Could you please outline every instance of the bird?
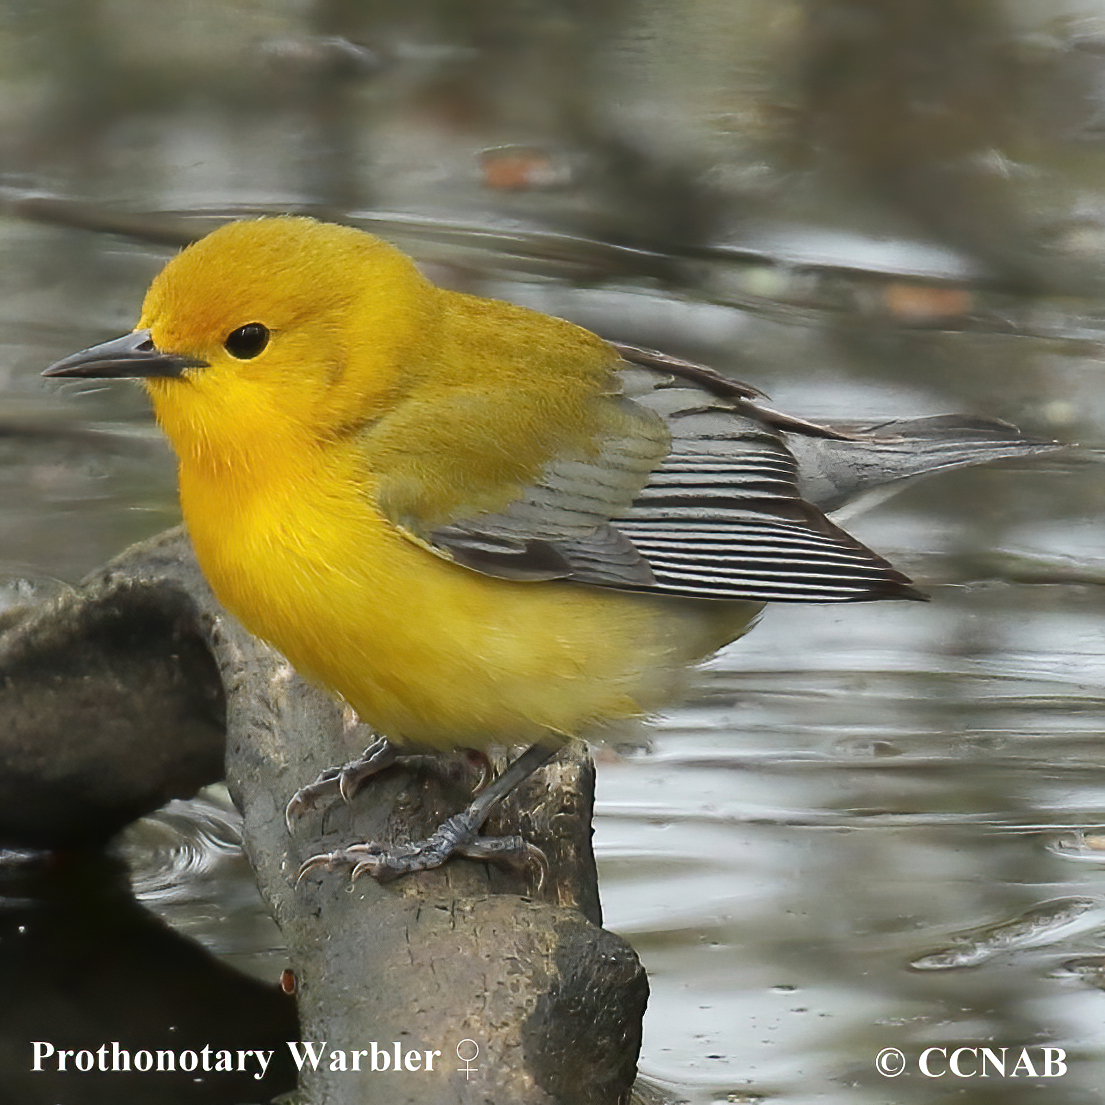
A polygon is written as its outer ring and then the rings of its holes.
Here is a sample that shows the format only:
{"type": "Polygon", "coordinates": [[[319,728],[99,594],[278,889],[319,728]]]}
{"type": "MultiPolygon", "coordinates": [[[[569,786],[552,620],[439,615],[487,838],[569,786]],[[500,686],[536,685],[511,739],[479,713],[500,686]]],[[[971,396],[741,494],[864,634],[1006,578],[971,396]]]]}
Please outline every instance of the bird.
{"type": "Polygon", "coordinates": [[[293,215],[227,223],[177,254],[151,282],[134,332],[66,357],[43,372],[50,378],[138,377],[177,456],[181,511],[199,563],[219,602],[309,679],[345,701],[377,736],[361,757],[329,770],[287,799],[288,829],[315,803],[345,797],[411,748],[445,750],[527,746],[505,771],[422,842],[361,841],[307,859],[299,872],[338,866],[385,880],[438,866],[454,855],[525,863],[536,850],[522,838],[479,833],[494,804],[568,742],[653,713],[677,700],[693,667],[750,629],[767,602],[836,603],[925,598],[905,575],[830,519],[828,512],[919,475],[1054,449],[1000,420],[955,415],[824,424],[776,411],[758,389],[688,360],[602,338],[566,320],[434,285],[397,247],[356,228],[293,215]]]}

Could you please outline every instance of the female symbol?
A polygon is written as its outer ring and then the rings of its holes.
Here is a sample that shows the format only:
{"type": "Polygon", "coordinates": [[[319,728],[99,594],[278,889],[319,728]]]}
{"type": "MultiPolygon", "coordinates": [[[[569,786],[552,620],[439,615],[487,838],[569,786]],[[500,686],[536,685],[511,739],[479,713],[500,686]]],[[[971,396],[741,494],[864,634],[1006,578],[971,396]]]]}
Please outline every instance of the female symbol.
{"type": "Polygon", "coordinates": [[[468,1039],[463,1039],[458,1044],[456,1048],[457,1057],[465,1063],[465,1068],[456,1068],[465,1072],[467,1080],[472,1072],[480,1069],[471,1066],[471,1062],[479,1055],[479,1046],[474,1040],[468,1039]],[[464,1050],[471,1052],[466,1056],[461,1050],[464,1045],[471,1045],[464,1050]]]}

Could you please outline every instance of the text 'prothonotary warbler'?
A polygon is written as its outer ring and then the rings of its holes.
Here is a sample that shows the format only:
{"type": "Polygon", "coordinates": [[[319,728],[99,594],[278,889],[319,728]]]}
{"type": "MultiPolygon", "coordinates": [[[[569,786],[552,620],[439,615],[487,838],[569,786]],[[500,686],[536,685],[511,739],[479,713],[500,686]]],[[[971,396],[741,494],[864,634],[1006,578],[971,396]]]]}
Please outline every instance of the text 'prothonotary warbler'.
{"type": "Polygon", "coordinates": [[[567,742],[664,707],[677,695],[686,669],[746,632],[766,602],[836,603],[923,597],[886,561],[833,523],[824,513],[888,483],[928,472],[1048,450],[1004,422],[945,416],[863,425],[818,425],[771,410],[757,391],[701,366],[602,339],[573,324],[519,307],[435,287],[397,248],[358,230],[296,216],[227,224],[177,255],[153,281],[134,333],[66,358],[44,373],[54,377],[142,377],[161,426],[179,457],[180,504],[199,562],[219,600],[251,631],[277,647],[302,674],[341,696],[380,737],[358,761],[325,774],[290,799],[287,821],[325,795],[350,796],[364,777],[391,764],[405,744],[439,749],[532,746],[463,810],[418,844],[367,842],[308,860],[304,868],[339,865],[383,878],[437,866],[454,853],[479,858],[525,858],[525,842],[477,835],[493,804],[567,742]]]}

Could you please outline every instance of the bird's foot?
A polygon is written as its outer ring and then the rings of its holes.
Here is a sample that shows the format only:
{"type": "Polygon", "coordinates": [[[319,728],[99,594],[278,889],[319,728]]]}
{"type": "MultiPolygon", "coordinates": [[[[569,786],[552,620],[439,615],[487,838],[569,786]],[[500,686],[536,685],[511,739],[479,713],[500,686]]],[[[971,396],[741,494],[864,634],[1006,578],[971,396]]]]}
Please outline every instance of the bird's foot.
{"type": "MultiPolygon", "coordinates": [[[[311,857],[299,868],[296,884],[311,870],[351,867],[353,881],[365,873],[382,882],[407,874],[439,867],[453,855],[500,862],[537,863],[539,870],[537,894],[545,883],[549,864],[543,852],[520,836],[482,837],[478,835],[492,808],[538,768],[547,762],[561,746],[558,740],[537,742],[515,759],[500,776],[478,790],[468,807],[445,821],[426,839],[408,844],[360,843],[311,857]]],[[[342,792],[341,775],[349,771],[356,784],[400,759],[393,745],[381,737],[354,764],[328,771],[296,795],[289,804],[287,818],[290,827],[291,818],[315,803],[320,797],[342,792]]],[[[486,756],[477,755],[477,761],[491,768],[486,756]]]]}
{"type": "MultiPolygon", "coordinates": [[[[338,798],[348,803],[369,779],[397,763],[421,767],[433,767],[439,763],[439,757],[431,755],[401,755],[396,746],[384,737],[377,737],[358,758],[345,764],[325,770],[312,782],[299,789],[288,802],[285,809],[285,825],[290,835],[293,831],[295,823],[305,812],[338,798]]],[[[465,760],[480,773],[472,794],[479,794],[491,782],[494,773],[490,761],[485,752],[475,749],[465,749],[465,760]]]]}
{"type": "Polygon", "coordinates": [[[382,883],[401,876],[438,867],[455,855],[476,859],[519,864],[536,863],[539,872],[535,893],[540,893],[548,870],[547,860],[543,852],[520,836],[480,837],[478,831],[482,818],[470,808],[447,819],[426,839],[408,844],[386,844],[371,842],[350,845],[332,852],[314,856],[302,863],[297,876],[297,885],[310,871],[322,869],[330,871],[343,867],[351,868],[351,883],[366,873],[382,883]]]}
{"type": "Polygon", "coordinates": [[[396,763],[399,758],[397,747],[384,737],[378,737],[362,753],[360,757],[343,765],[325,770],[312,782],[299,789],[290,799],[285,809],[285,823],[289,833],[293,832],[294,822],[306,811],[316,808],[321,801],[338,797],[348,802],[368,779],[396,763]]]}

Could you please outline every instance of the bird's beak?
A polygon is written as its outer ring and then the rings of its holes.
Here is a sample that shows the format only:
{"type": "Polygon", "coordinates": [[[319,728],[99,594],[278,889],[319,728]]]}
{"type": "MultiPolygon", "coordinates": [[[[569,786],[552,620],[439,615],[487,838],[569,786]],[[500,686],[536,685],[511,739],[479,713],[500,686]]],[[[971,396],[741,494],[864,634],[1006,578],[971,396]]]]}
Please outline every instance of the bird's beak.
{"type": "Polygon", "coordinates": [[[198,358],[159,351],[153,341],[149,330],[138,330],[124,336],[89,348],[64,358],[43,371],[41,376],[55,378],[114,378],[179,377],[186,368],[206,367],[207,363],[198,358]]]}

